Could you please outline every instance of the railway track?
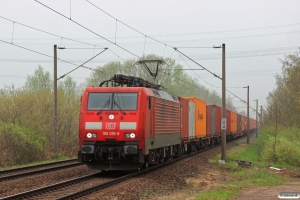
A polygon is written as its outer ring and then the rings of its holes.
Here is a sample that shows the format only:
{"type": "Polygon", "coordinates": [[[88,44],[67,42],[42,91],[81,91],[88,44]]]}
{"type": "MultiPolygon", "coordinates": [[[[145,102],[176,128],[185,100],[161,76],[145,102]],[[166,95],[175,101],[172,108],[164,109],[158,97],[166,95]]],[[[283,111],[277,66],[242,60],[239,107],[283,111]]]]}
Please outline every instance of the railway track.
{"type": "MultiPolygon", "coordinates": [[[[9,196],[0,198],[4,200],[12,199],[74,199],[85,196],[89,195],[95,192],[100,191],[106,188],[111,187],[117,184],[142,175],[165,167],[171,164],[203,153],[207,151],[213,150],[221,146],[217,145],[211,148],[189,154],[169,161],[149,168],[141,171],[125,175],[120,174],[120,177],[114,177],[105,176],[104,172],[97,173],[90,175],[73,179],[55,184],[40,188],[9,196]]],[[[236,138],[237,140],[242,138],[236,138]]],[[[230,142],[234,142],[234,140],[230,142]]]]}
{"type": "Polygon", "coordinates": [[[60,161],[43,164],[30,166],[12,169],[8,170],[4,170],[0,171],[0,182],[9,180],[19,178],[36,174],[38,174],[51,171],[56,170],[83,165],[82,163],[78,163],[77,160],[78,159],[72,159],[70,160],[60,161]]]}
{"type": "Polygon", "coordinates": [[[92,185],[97,185],[100,183],[106,182],[114,179],[117,177],[122,176],[125,174],[123,173],[113,173],[100,172],[94,174],[76,178],[47,186],[32,190],[17,194],[1,198],[0,197],[1,200],[20,199],[54,199],[58,199],[65,195],[74,193],[74,191],[78,191],[83,190],[90,187],[92,185]]]}
{"type": "MultiPolygon", "coordinates": [[[[192,153],[184,156],[182,156],[176,159],[173,159],[167,162],[157,165],[154,166],[144,170],[129,174],[130,175],[123,176],[110,181],[108,181],[104,183],[79,191],[72,194],[66,195],[56,199],[58,200],[75,199],[89,195],[93,193],[98,192],[106,188],[111,187],[120,183],[126,181],[135,177],[137,177],[150,172],[153,171],[166,167],[171,164],[183,160],[188,159],[194,156],[204,153],[208,151],[213,150],[221,146],[222,145],[218,144],[210,148],[195,152],[192,153]]],[[[226,144],[233,144],[234,141],[245,138],[243,137],[245,136],[242,136],[235,138],[226,144]]]]}

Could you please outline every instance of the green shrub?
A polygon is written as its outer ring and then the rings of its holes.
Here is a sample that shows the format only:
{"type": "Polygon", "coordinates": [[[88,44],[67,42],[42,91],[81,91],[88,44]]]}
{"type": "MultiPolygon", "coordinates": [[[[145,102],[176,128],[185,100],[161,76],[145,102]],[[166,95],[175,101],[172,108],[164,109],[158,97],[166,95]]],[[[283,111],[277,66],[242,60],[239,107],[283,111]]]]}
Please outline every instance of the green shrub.
{"type": "Polygon", "coordinates": [[[1,167],[6,166],[20,164],[24,164],[39,160],[41,154],[40,154],[42,150],[42,146],[44,139],[40,134],[38,134],[31,130],[22,126],[11,123],[0,122],[0,140],[1,152],[0,163],[1,167]]]}
{"type": "Polygon", "coordinates": [[[300,139],[299,141],[300,133],[300,129],[296,127],[288,128],[282,128],[275,134],[275,127],[265,127],[261,132],[258,139],[258,147],[260,154],[260,159],[263,161],[271,162],[276,164],[296,166],[300,166],[300,139]]]}

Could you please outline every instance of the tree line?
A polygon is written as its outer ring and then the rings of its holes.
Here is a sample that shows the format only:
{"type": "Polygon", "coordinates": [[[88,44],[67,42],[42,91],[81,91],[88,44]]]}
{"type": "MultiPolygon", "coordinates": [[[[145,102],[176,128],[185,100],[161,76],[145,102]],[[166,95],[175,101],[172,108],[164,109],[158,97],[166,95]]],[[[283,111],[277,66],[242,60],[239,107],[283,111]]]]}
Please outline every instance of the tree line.
{"type": "Polygon", "coordinates": [[[264,109],[260,122],[263,126],[262,133],[259,138],[260,150],[261,158],[266,161],[279,164],[286,165],[300,166],[300,159],[299,161],[300,153],[300,100],[300,56],[299,52],[290,55],[286,55],[282,61],[281,59],[282,68],[281,73],[276,75],[276,88],[268,94],[267,100],[267,104],[264,109]]]}
{"type": "MultiPolygon", "coordinates": [[[[38,66],[32,75],[28,75],[24,85],[22,87],[6,86],[0,90],[0,149],[1,153],[0,162],[0,167],[22,164],[48,159],[55,157],[53,149],[54,145],[53,131],[54,117],[53,77],[42,66],[38,66]]],[[[152,82],[152,78],[144,67],[135,65],[136,60],[127,60],[123,63],[117,62],[110,62],[102,66],[98,66],[83,83],[78,84],[70,75],[58,82],[58,139],[59,155],[73,157],[77,156],[78,146],[78,121],[80,101],[80,97],[83,91],[86,86],[98,86],[101,81],[110,79],[115,74],[121,74],[135,76],[152,82]]],[[[143,59],[162,59],[168,64],[159,68],[159,72],[155,83],[164,86],[165,90],[174,95],[181,96],[195,96],[206,101],[209,104],[213,104],[221,106],[221,98],[216,91],[212,91],[199,84],[197,79],[191,76],[183,70],[183,66],[177,63],[173,59],[167,58],[164,59],[155,55],[146,55],[143,59]]],[[[231,101],[227,101],[227,108],[236,111],[231,101]]],[[[149,67],[152,71],[156,66],[150,64],[149,67]]]]}

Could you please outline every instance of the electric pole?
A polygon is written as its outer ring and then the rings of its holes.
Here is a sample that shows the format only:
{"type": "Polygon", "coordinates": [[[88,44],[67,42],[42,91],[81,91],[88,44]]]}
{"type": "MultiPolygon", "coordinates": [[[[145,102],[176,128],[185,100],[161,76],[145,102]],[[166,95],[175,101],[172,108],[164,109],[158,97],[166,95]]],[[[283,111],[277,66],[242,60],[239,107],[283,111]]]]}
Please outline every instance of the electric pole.
{"type": "Polygon", "coordinates": [[[256,137],[257,139],[258,131],[258,116],[257,118],[258,112],[258,98],[257,100],[253,100],[256,101],[256,137]]]}
{"type": "Polygon", "coordinates": [[[222,44],[222,120],[221,127],[222,133],[221,137],[222,141],[222,149],[221,160],[226,161],[226,89],[225,66],[225,44],[222,44]]]}
{"type": "Polygon", "coordinates": [[[256,139],[258,135],[258,100],[256,100],[256,139]]]}
{"type": "Polygon", "coordinates": [[[250,125],[249,120],[250,122],[249,115],[249,86],[245,87],[242,88],[247,88],[247,144],[249,144],[249,127],[250,125]]]}
{"type": "Polygon", "coordinates": [[[54,152],[56,156],[58,153],[58,131],[57,118],[58,120],[57,113],[57,45],[54,45],[54,152]]]}
{"type": "Polygon", "coordinates": [[[261,110],[260,113],[261,111],[260,120],[260,129],[262,125],[262,116],[263,118],[262,113],[262,104],[261,106],[261,110]]]}
{"type": "Polygon", "coordinates": [[[249,86],[247,86],[247,144],[249,144],[249,127],[250,125],[249,120],[250,122],[249,115],[249,86]]]}

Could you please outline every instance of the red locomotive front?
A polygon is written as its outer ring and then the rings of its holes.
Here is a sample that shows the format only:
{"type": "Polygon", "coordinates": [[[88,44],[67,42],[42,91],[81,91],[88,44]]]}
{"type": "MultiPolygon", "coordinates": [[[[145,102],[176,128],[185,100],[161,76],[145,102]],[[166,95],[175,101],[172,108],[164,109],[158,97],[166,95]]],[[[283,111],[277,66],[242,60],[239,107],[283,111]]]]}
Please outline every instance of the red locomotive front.
{"type": "Polygon", "coordinates": [[[82,95],[81,104],[79,126],[79,143],[80,148],[78,154],[78,158],[79,162],[84,162],[91,168],[106,170],[135,169],[139,168],[144,162],[144,139],[144,121],[142,116],[144,105],[143,101],[147,101],[147,95],[142,87],[88,87],[82,95]]]}

